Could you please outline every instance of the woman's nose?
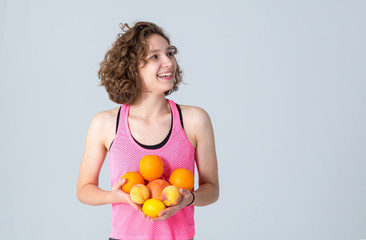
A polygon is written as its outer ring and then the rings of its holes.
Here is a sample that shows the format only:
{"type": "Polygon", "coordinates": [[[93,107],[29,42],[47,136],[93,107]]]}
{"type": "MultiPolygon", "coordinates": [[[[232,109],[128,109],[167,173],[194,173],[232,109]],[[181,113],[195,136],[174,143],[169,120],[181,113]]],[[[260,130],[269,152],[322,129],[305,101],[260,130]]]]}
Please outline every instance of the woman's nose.
{"type": "Polygon", "coordinates": [[[172,65],[176,62],[175,61],[174,57],[171,57],[165,56],[163,60],[163,66],[165,67],[169,67],[174,66],[172,65]]]}

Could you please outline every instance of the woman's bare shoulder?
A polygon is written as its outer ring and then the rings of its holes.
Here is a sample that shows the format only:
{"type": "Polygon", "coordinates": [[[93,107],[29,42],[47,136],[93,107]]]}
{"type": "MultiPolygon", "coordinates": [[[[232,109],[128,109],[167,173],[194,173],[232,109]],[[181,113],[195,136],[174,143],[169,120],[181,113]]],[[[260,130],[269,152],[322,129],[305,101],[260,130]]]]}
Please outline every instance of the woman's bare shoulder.
{"type": "Polygon", "coordinates": [[[200,107],[187,105],[183,105],[179,104],[180,107],[182,112],[183,117],[189,119],[187,120],[192,121],[198,123],[208,121],[210,120],[209,114],[204,109],[200,107]]]}
{"type": "Polygon", "coordinates": [[[90,127],[101,130],[106,131],[107,131],[112,128],[115,128],[119,107],[115,108],[99,112],[95,114],[91,121],[90,127]]]}
{"type": "Polygon", "coordinates": [[[115,136],[116,124],[117,120],[117,116],[119,108],[118,107],[116,108],[100,112],[96,114],[95,114],[91,121],[88,132],[88,136],[98,141],[102,142],[104,146],[108,149],[115,136]]]}
{"type": "Polygon", "coordinates": [[[94,115],[93,120],[103,122],[107,122],[113,120],[115,120],[115,118],[117,115],[119,108],[120,107],[116,107],[116,108],[111,109],[99,112],[94,115]]]}
{"type": "Polygon", "coordinates": [[[203,130],[204,132],[207,127],[212,128],[212,125],[210,117],[208,113],[203,108],[195,106],[183,105],[178,104],[180,107],[182,112],[183,122],[186,133],[195,139],[197,139],[197,137],[203,130]]]}

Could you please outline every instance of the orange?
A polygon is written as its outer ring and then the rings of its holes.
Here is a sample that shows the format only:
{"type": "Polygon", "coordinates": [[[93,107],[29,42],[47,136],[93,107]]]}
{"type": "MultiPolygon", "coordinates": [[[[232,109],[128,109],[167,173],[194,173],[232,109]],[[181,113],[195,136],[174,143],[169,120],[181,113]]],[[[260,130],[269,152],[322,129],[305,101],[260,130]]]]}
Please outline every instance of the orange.
{"type": "Polygon", "coordinates": [[[171,184],[179,188],[182,188],[190,191],[193,189],[194,185],[194,176],[192,172],[190,170],[182,168],[177,168],[179,169],[174,170],[170,176],[169,180],[170,184],[171,184]]]}
{"type": "Polygon", "coordinates": [[[122,186],[122,190],[127,193],[129,194],[132,187],[137,184],[141,184],[145,185],[145,181],[143,177],[139,173],[134,171],[132,171],[125,173],[121,178],[121,179],[125,178],[126,179],[126,183],[122,186]]]}
{"type": "Polygon", "coordinates": [[[158,199],[158,200],[162,200],[162,192],[164,188],[170,185],[169,182],[166,181],[162,179],[155,179],[147,184],[146,186],[150,192],[151,194],[151,198],[158,199]]]}
{"type": "Polygon", "coordinates": [[[142,207],[142,210],[145,214],[146,215],[152,218],[158,217],[160,212],[166,208],[165,204],[160,200],[154,199],[149,199],[145,201],[142,207]]]}
{"type": "Polygon", "coordinates": [[[151,181],[155,179],[161,178],[163,173],[164,167],[163,161],[158,156],[154,155],[145,155],[140,161],[139,165],[139,169],[141,174],[146,180],[151,181]]]}

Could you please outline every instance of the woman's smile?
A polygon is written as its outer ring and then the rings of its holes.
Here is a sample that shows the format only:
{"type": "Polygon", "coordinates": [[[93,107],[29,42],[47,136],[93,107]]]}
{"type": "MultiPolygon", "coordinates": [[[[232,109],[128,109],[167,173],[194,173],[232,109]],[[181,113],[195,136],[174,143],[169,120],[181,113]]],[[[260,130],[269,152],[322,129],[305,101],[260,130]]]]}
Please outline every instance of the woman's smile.
{"type": "Polygon", "coordinates": [[[147,42],[149,46],[149,51],[147,55],[147,63],[141,66],[139,70],[140,76],[143,81],[146,88],[150,92],[154,92],[160,94],[165,94],[165,92],[171,90],[174,86],[174,82],[176,67],[176,62],[173,51],[167,41],[161,36],[157,34],[154,34],[147,38],[147,42]]]}
{"type": "Polygon", "coordinates": [[[173,73],[169,71],[168,72],[164,72],[157,75],[158,78],[166,80],[172,80],[173,78],[173,73]]]}

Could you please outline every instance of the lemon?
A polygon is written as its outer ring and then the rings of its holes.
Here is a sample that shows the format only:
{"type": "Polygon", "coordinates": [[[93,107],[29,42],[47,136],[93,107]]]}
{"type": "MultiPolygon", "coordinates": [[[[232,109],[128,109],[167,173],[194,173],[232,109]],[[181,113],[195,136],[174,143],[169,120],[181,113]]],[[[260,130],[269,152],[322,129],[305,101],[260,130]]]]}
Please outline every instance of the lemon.
{"type": "Polygon", "coordinates": [[[156,199],[149,199],[145,201],[142,207],[142,210],[145,214],[146,215],[152,218],[158,217],[160,212],[166,208],[165,204],[160,200],[156,199]]]}

